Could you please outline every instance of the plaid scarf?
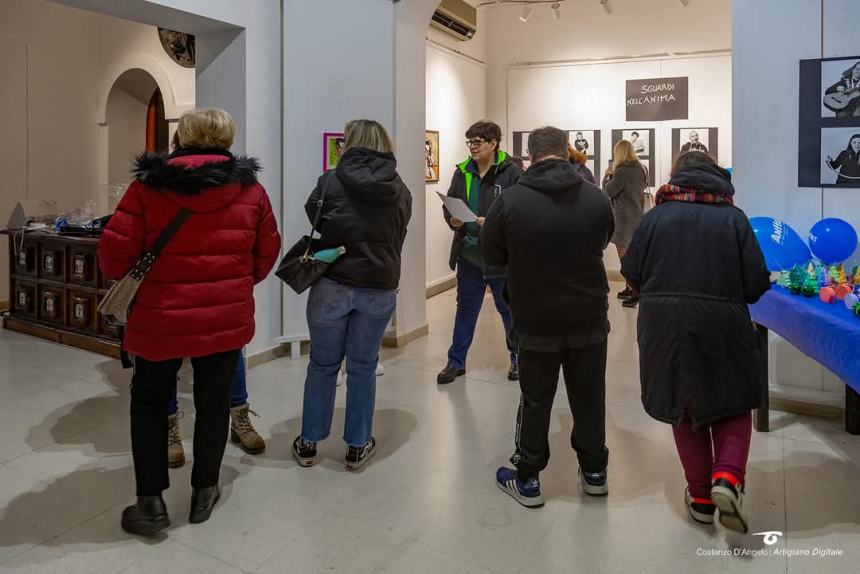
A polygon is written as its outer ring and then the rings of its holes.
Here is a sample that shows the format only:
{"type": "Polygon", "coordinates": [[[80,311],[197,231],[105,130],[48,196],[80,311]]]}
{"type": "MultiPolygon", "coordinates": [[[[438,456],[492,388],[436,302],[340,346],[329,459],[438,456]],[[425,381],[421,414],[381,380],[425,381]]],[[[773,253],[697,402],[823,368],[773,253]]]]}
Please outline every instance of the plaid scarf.
{"type": "Polygon", "coordinates": [[[669,184],[665,184],[659,188],[656,195],[655,202],[657,206],[667,201],[673,201],[708,204],[715,204],[724,203],[733,204],[733,198],[727,195],[703,191],[691,188],[685,188],[669,184]]]}

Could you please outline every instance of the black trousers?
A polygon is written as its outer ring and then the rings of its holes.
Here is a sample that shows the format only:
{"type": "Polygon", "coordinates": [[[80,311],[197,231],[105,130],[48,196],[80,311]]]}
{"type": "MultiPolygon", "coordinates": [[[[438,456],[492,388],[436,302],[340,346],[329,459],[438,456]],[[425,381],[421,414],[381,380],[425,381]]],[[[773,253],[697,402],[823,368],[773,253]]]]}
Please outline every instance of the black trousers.
{"type": "MultiPolygon", "coordinates": [[[[175,396],[177,375],[183,359],[173,359],[155,362],[136,356],[131,391],[131,434],[137,496],[158,495],[169,486],[168,467],[168,403],[175,396]]],[[[194,382],[195,425],[193,443],[192,487],[197,488],[211,487],[218,483],[221,464],[228,436],[230,399],[232,378],[240,353],[239,349],[192,359],[194,382]]]]}
{"type": "Polygon", "coordinates": [[[556,352],[536,352],[521,348],[519,356],[521,400],[517,421],[516,451],[511,460],[517,468],[519,477],[525,479],[537,476],[548,464],[550,453],[548,435],[554,397],[557,390],[560,368],[562,368],[570,407],[573,417],[573,429],[571,435],[571,446],[576,451],[580,465],[585,472],[600,472],[606,469],[608,461],[608,450],[605,445],[605,384],[607,340],[595,345],[566,349],[556,352]]]}

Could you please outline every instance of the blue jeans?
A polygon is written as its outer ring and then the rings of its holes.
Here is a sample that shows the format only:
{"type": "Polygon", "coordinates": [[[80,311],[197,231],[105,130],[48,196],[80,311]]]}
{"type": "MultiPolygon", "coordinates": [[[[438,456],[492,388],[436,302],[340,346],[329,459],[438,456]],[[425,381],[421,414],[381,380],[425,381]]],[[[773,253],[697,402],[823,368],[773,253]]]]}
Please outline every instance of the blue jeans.
{"type": "Polygon", "coordinates": [[[324,278],[311,288],[307,309],[307,316],[310,334],[311,350],[304,390],[302,427],[301,434],[305,441],[315,443],[326,439],[330,434],[335,403],[337,378],[342,362],[346,356],[347,388],[345,427],[343,438],[348,445],[359,447],[371,441],[376,389],[376,370],[379,351],[385,330],[396,306],[396,290],[353,288],[324,278]]]}
{"type": "MultiPolygon", "coordinates": [[[[477,266],[460,260],[457,264],[457,309],[455,319],[452,342],[448,352],[448,365],[459,368],[465,368],[467,354],[472,343],[479,315],[482,307],[487,286],[489,286],[495,303],[496,308],[502,319],[506,334],[510,332],[512,321],[509,307],[503,298],[503,294],[506,278],[485,278],[481,269],[477,266]]],[[[516,350],[508,341],[508,347],[512,363],[516,362],[516,350]]]]}
{"type": "MultiPolygon", "coordinates": [[[[246,367],[244,354],[240,354],[233,376],[231,385],[231,399],[230,406],[234,407],[246,404],[248,400],[248,395],[246,381],[246,367]]],[[[178,411],[178,401],[175,393],[168,406],[168,416],[175,415],[178,411]]]]}

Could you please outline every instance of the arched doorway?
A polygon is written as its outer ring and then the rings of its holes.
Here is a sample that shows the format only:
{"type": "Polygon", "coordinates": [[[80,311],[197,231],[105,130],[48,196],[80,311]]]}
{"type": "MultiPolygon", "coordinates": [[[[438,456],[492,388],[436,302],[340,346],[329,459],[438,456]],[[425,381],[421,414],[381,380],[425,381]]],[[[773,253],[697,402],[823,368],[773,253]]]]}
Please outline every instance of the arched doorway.
{"type": "Polygon", "coordinates": [[[106,164],[107,208],[112,211],[132,176],[133,162],[135,157],[144,150],[156,152],[168,149],[169,129],[165,114],[165,108],[161,91],[155,79],[147,72],[141,69],[131,69],[120,75],[111,88],[106,103],[105,125],[107,130],[107,153],[106,164]]]}

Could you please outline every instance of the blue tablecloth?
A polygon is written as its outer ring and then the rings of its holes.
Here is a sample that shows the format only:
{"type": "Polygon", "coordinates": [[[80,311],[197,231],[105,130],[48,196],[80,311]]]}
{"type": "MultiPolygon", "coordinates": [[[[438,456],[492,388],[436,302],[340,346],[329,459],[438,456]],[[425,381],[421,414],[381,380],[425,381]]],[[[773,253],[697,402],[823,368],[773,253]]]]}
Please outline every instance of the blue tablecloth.
{"type": "Polygon", "coordinates": [[[754,321],[781,336],[807,355],[820,362],[856,391],[860,393],[860,320],[840,301],[829,304],[822,302],[818,296],[808,298],[801,295],[793,295],[785,288],[774,286],[772,290],[765,294],[759,302],[749,307],[754,321]]]}

